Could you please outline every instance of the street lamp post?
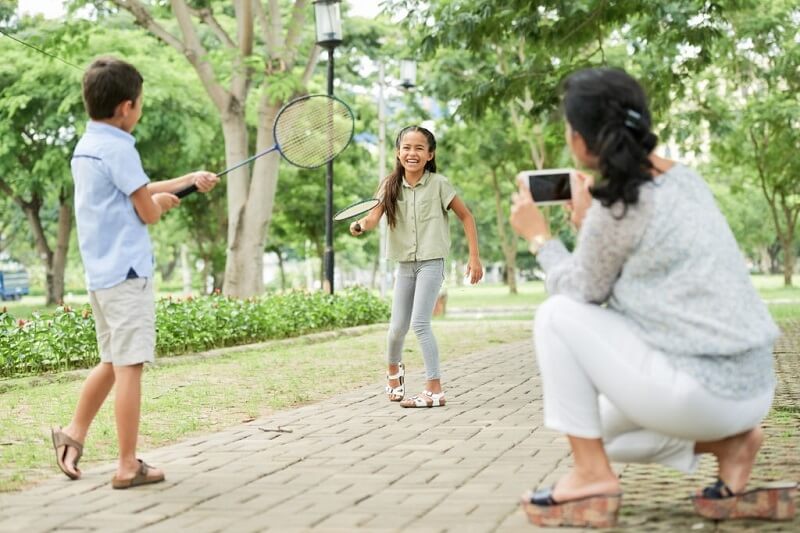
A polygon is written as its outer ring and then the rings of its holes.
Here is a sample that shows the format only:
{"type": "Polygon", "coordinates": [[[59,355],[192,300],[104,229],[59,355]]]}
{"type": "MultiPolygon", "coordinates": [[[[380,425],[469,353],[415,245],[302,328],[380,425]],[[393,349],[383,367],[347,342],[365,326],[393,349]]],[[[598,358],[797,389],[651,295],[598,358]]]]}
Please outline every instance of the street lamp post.
{"type": "MultiPolygon", "coordinates": [[[[334,50],[342,41],[342,35],[340,5],[340,0],[318,0],[314,2],[316,30],[316,44],[327,49],[328,54],[327,77],[327,95],[333,95],[334,89],[333,83],[334,77],[334,50]]],[[[332,160],[327,163],[325,221],[326,241],[324,258],[325,266],[325,279],[323,283],[323,289],[331,295],[334,290],[334,261],[333,238],[333,181],[334,177],[333,164],[332,160]]]]}

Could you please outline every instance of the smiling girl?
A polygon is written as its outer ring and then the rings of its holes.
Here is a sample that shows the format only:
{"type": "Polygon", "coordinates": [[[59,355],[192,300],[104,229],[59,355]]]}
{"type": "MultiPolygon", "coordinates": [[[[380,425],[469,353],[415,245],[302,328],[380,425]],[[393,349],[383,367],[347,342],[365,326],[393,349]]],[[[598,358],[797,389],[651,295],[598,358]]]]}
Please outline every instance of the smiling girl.
{"type": "Polygon", "coordinates": [[[445,397],[441,386],[438,347],[431,326],[431,317],[444,277],[444,259],[449,254],[450,243],[448,210],[452,210],[462,222],[468,243],[469,255],[466,274],[474,285],[484,276],[479,256],[476,226],[472,215],[447,179],[436,172],[435,150],[437,141],[431,131],[419,126],[410,126],[402,129],[396,140],[396,167],[381,183],[378,194],[382,202],[365,217],[351,224],[350,231],[354,237],[375,228],[385,212],[388,224],[388,258],[398,262],[387,346],[388,367],[386,393],[390,401],[398,401],[402,407],[436,407],[445,405],[445,397]],[[402,361],[403,342],[410,325],[420,344],[425,364],[427,382],[424,392],[405,400],[404,367],[402,361]]]}

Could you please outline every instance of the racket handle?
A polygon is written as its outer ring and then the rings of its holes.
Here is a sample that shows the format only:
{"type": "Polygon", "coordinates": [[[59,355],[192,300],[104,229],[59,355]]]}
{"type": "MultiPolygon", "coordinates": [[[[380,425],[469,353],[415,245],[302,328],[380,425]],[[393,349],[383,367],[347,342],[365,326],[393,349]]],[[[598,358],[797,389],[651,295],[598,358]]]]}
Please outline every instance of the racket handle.
{"type": "Polygon", "coordinates": [[[175,194],[178,198],[182,198],[198,190],[196,185],[192,184],[194,185],[192,185],[181,190],[175,193],[175,194]]]}
{"type": "Polygon", "coordinates": [[[361,225],[357,222],[356,222],[354,226],[354,230],[359,233],[363,232],[362,231],[361,225]]]}

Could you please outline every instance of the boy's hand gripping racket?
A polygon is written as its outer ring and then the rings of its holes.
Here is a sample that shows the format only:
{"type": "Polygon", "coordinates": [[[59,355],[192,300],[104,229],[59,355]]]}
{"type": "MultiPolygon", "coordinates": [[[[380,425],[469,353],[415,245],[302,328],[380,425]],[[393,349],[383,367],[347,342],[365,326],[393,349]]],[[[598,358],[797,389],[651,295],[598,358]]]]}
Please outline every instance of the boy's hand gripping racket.
{"type": "MultiPolygon", "coordinates": [[[[286,161],[295,166],[303,168],[316,168],[324,165],[336,157],[347,147],[353,136],[354,130],[354,116],[348,105],[336,97],[327,95],[309,95],[290,101],[279,110],[273,125],[273,135],[276,143],[271,147],[217,174],[220,177],[273,151],[277,150],[286,161]]],[[[197,187],[192,185],[177,192],[179,199],[197,191],[197,187]]]]}

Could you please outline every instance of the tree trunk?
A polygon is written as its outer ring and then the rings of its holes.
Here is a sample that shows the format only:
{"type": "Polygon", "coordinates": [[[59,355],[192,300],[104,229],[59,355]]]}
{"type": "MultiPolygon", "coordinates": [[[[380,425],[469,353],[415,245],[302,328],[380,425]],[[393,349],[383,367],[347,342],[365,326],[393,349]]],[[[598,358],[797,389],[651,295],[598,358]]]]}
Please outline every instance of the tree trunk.
{"type": "Polygon", "coordinates": [[[47,242],[40,214],[40,210],[42,201],[38,196],[34,195],[30,202],[24,202],[18,199],[18,203],[21,205],[27,219],[33,235],[35,247],[45,269],[46,305],[53,305],[60,302],[54,297],[53,290],[53,274],[52,270],[53,260],[53,254],[47,242]]]}
{"type": "MultiPolygon", "coordinates": [[[[257,21],[261,30],[261,39],[266,48],[266,55],[271,61],[264,84],[269,83],[270,76],[293,71],[304,34],[307,0],[294,0],[288,21],[281,15],[283,2],[271,1],[265,6],[261,1],[238,1],[232,3],[236,24],[236,35],[229,34],[216,18],[210,5],[201,10],[193,9],[195,2],[184,0],[169,0],[180,34],[173,33],[155,18],[143,0],[109,0],[116,6],[131,13],[142,27],[186,57],[195,70],[210,98],[219,112],[222,124],[227,164],[232,166],[246,159],[249,149],[245,112],[257,69],[246,61],[253,53],[257,21]],[[218,77],[209,59],[210,55],[193,17],[200,18],[203,25],[215,35],[231,58],[233,68],[226,87],[218,77]]],[[[263,292],[263,254],[274,202],[280,155],[273,153],[254,161],[252,176],[245,165],[227,176],[228,210],[227,250],[223,290],[228,295],[236,297],[256,296],[263,292]]],[[[271,102],[266,91],[262,91],[258,107],[258,122],[256,150],[260,152],[273,145],[272,127],[277,111],[283,102],[271,102]]],[[[311,78],[319,56],[319,47],[313,46],[298,86],[298,92],[303,93],[311,78]]]]}
{"type": "Polygon", "coordinates": [[[172,256],[168,262],[160,269],[162,281],[169,281],[174,273],[178,265],[179,261],[179,255],[174,248],[171,248],[172,256]]]}
{"type": "Polygon", "coordinates": [[[510,243],[507,237],[506,228],[507,221],[503,207],[499,182],[497,175],[496,168],[491,170],[493,188],[495,197],[496,221],[499,240],[506,260],[506,281],[509,288],[509,294],[518,294],[515,274],[516,268],[516,260],[517,238],[514,234],[510,237],[510,243]]]}
{"type": "Polygon", "coordinates": [[[59,209],[55,253],[52,258],[52,285],[48,287],[48,304],[51,303],[63,302],[65,290],[65,272],[69,249],[69,244],[72,227],[72,220],[71,189],[63,188],[59,198],[60,202],[59,209]]]}
{"type": "MultiPolygon", "coordinates": [[[[252,179],[243,167],[231,173],[228,183],[228,245],[225,274],[224,291],[226,295],[242,298],[263,294],[263,252],[274,203],[280,159],[276,151],[254,161],[252,179]]],[[[223,124],[227,163],[231,166],[247,158],[247,133],[243,116],[231,116],[223,124]]],[[[274,144],[271,127],[278,107],[264,104],[259,111],[257,150],[261,152],[274,144]]]]}
{"type": "Polygon", "coordinates": [[[788,287],[792,287],[792,278],[794,270],[795,261],[795,257],[793,243],[794,231],[790,231],[781,238],[783,253],[783,266],[784,286],[788,287]]]}
{"type": "Polygon", "coordinates": [[[285,291],[287,287],[286,280],[286,275],[284,261],[282,253],[279,248],[275,248],[274,251],[276,253],[278,260],[278,265],[281,284],[281,290],[285,291]]]}
{"type": "MultiPolygon", "coordinates": [[[[253,245],[255,237],[248,216],[248,195],[251,179],[247,164],[227,174],[227,200],[229,217],[225,277],[223,291],[226,295],[243,298],[263,293],[263,283],[262,278],[263,246],[258,246],[256,252],[253,245]]],[[[248,137],[243,110],[236,114],[230,114],[223,118],[223,134],[225,142],[226,162],[229,167],[248,158],[248,137]]]]}
{"type": "Polygon", "coordinates": [[[506,265],[505,274],[506,282],[509,288],[509,294],[518,294],[518,290],[516,276],[516,251],[510,253],[506,253],[506,265]]]}
{"type": "Polygon", "coordinates": [[[218,291],[222,291],[224,284],[224,272],[220,271],[214,271],[212,274],[212,283],[214,292],[218,291]]]}
{"type": "Polygon", "coordinates": [[[780,271],[778,258],[781,250],[781,245],[779,240],[775,239],[766,249],[769,259],[769,263],[768,274],[776,274],[780,271]]]}

